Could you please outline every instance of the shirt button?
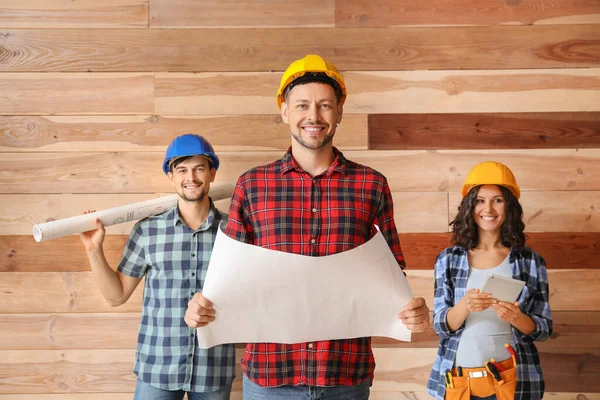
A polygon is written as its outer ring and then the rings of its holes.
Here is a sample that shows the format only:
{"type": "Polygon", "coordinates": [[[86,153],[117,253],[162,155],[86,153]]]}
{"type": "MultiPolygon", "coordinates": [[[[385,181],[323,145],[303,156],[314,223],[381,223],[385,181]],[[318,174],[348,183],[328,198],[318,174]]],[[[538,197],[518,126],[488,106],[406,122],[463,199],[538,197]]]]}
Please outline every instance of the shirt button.
{"type": "Polygon", "coordinates": [[[316,208],[312,208],[312,212],[314,213],[318,211],[317,210],[316,208]]]}
{"type": "Polygon", "coordinates": [[[195,253],[192,253],[191,256],[193,258],[195,258],[195,253]]]}
{"type": "Polygon", "coordinates": [[[192,277],[195,277],[195,273],[193,271],[191,274],[192,277]]]}
{"type": "Polygon", "coordinates": [[[192,292],[194,291],[190,292],[190,294],[193,298],[194,295],[194,292],[192,292]]]}
{"type": "Polygon", "coordinates": [[[313,244],[317,243],[316,242],[316,238],[315,240],[314,238],[309,241],[313,244]]]}
{"type": "Polygon", "coordinates": [[[313,343],[309,343],[308,346],[308,348],[312,349],[313,347],[313,343]]]}

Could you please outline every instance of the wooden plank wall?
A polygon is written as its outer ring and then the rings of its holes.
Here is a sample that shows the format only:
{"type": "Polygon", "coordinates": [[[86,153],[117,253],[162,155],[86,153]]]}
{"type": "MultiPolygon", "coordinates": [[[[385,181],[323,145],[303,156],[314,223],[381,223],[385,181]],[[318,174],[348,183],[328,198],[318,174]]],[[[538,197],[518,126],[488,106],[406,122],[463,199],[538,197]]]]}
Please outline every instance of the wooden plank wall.
{"type": "MultiPolygon", "coordinates": [[[[238,1],[152,0],[2,0],[0,10],[0,400],[67,400],[130,399],[136,381],[132,371],[140,307],[140,289],[126,305],[112,309],[105,304],[92,282],[87,261],[76,236],[39,244],[31,238],[31,223],[155,197],[172,189],[159,168],[164,149],[173,137],[186,132],[202,133],[214,144],[223,161],[216,181],[233,183],[245,169],[279,158],[289,144],[289,134],[279,117],[274,96],[282,71],[291,61],[314,51],[330,59],[344,72],[350,93],[335,141],[349,158],[373,166],[387,175],[394,196],[396,218],[409,267],[408,274],[415,291],[432,302],[433,262],[437,253],[449,243],[448,222],[455,215],[462,180],[475,163],[492,159],[507,163],[519,178],[530,244],[548,260],[555,330],[551,339],[539,345],[550,398],[558,400],[600,399],[600,219],[600,2],[596,0],[381,0],[308,0],[299,5],[277,0],[238,1]]],[[[425,384],[438,342],[431,330],[408,345],[381,338],[374,339],[377,367],[372,399],[426,399],[425,384]]],[[[105,249],[113,266],[117,262],[131,225],[110,227],[105,249]]],[[[234,399],[241,399],[239,376],[234,387],[234,399]]]]}

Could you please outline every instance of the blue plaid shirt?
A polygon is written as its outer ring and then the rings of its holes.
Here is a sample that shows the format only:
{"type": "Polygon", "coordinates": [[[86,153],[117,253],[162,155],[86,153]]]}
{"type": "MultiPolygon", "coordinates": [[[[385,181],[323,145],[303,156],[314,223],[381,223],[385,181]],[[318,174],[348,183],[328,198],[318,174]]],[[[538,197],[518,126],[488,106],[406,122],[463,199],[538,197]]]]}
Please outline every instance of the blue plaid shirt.
{"type": "MultiPolygon", "coordinates": [[[[518,300],[522,311],[532,318],[536,326],[535,331],[529,335],[524,335],[512,326],[513,346],[517,353],[517,383],[514,400],[532,400],[541,399],[544,393],[544,381],[538,353],[533,341],[545,341],[552,332],[552,318],[549,302],[548,276],[543,258],[529,247],[520,250],[512,249],[509,258],[513,278],[527,282],[518,300]]],[[[445,388],[443,373],[453,367],[457,348],[465,324],[455,332],[450,331],[446,322],[447,313],[465,294],[469,272],[468,251],[460,246],[445,248],[438,256],[435,265],[434,319],[434,329],[440,337],[438,352],[430,375],[427,387],[428,393],[438,399],[444,399],[445,388]]]]}
{"type": "Polygon", "coordinates": [[[184,321],[187,304],[195,292],[201,292],[220,220],[226,219],[225,215],[215,208],[211,200],[211,208],[208,218],[200,228],[193,232],[179,217],[177,206],[159,215],[143,219],[135,224],[127,243],[118,270],[125,275],[140,278],[146,275],[142,313],[134,371],[141,380],[153,386],[166,390],[182,390],[190,392],[214,392],[229,385],[235,377],[235,348],[233,344],[218,346],[205,350],[198,348],[195,329],[189,328],[184,321]]]}

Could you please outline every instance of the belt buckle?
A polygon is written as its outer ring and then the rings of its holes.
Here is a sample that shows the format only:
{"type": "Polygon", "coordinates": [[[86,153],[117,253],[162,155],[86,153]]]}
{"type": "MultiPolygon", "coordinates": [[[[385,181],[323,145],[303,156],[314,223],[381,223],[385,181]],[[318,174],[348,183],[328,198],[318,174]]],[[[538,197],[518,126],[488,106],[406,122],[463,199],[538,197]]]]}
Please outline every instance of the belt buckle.
{"type": "Polygon", "coordinates": [[[473,372],[469,372],[469,377],[472,378],[482,378],[487,376],[487,371],[475,371],[473,372]]]}

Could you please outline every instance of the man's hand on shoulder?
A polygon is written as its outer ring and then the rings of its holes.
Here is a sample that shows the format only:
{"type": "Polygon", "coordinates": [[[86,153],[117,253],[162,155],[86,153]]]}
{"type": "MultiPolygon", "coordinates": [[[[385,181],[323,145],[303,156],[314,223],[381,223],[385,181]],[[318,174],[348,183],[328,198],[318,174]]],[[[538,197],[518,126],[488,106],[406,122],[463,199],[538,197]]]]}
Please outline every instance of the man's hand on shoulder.
{"type": "Polygon", "coordinates": [[[426,304],[425,299],[421,297],[416,297],[406,304],[402,311],[398,316],[404,325],[412,332],[423,332],[430,326],[429,309],[426,304]]]}

